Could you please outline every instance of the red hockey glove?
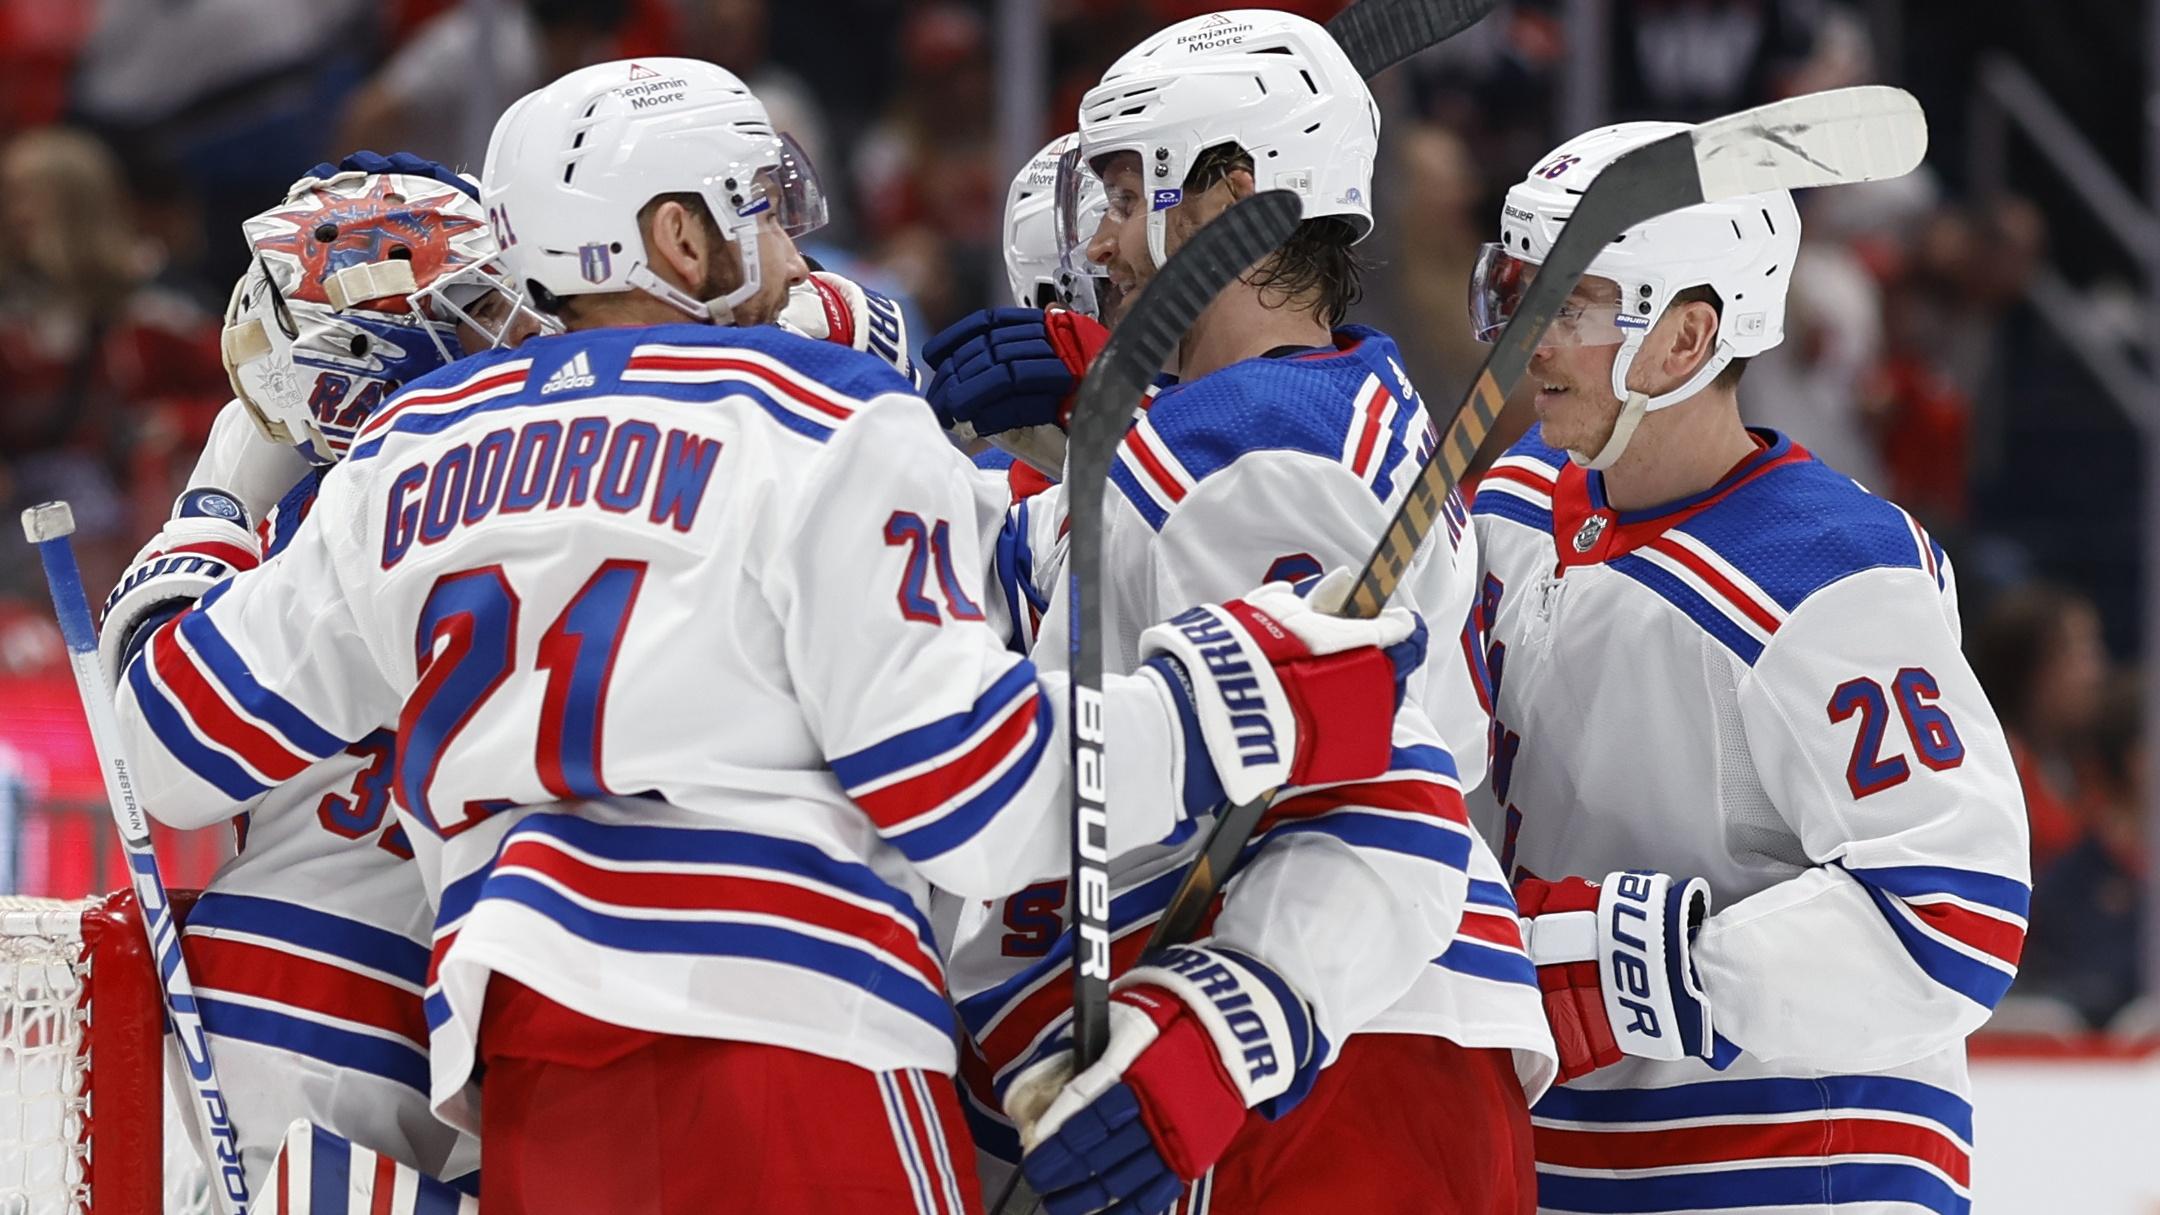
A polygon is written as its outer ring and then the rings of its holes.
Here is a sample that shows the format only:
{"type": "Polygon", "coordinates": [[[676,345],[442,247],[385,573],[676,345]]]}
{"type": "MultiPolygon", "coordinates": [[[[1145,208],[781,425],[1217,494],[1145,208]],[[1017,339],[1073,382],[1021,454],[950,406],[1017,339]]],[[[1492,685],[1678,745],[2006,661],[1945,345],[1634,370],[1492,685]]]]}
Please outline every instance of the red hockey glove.
{"type": "Polygon", "coordinates": [[[1682,883],[1664,874],[1625,870],[1608,875],[1602,884],[1573,877],[1551,882],[1527,877],[1514,887],[1530,960],[1536,965],[1545,1008],[1559,1054],[1559,1081],[1569,1081],[1632,1056],[1672,1061],[1685,1057],[1712,1058],[1714,1043],[1710,1011],[1689,955],[1693,935],[1710,911],[1707,884],[1699,878],[1682,883]]]}

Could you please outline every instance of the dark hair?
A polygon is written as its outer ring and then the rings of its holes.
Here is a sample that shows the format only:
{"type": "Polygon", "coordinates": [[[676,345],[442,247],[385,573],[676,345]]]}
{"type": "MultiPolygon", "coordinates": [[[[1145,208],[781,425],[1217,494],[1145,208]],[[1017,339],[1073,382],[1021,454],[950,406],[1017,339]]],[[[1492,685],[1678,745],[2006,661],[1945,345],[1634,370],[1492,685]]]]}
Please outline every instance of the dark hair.
{"type": "MultiPolygon", "coordinates": [[[[1689,287],[1675,294],[1668,307],[1682,303],[1693,302],[1707,303],[1722,317],[1722,298],[1715,289],[1705,284],[1689,287]]],[[[1745,357],[1735,357],[1721,370],[1712,382],[1712,387],[1730,390],[1738,385],[1750,360],[1745,357]]]]}
{"type": "MultiPolygon", "coordinates": [[[[1355,230],[1348,220],[1333,215],[1302,221],[1279,251],[1256,273],[1253,283],[1262,289],[1278,291],[1292,301],[1309,298],[1311,311],[1333,328],[1347,319],[1349,309],[1362,298],[1361,276],[1367,265],[1354,251],[1355,230]]],[[[1216,145],[1201,152],[1185,179],[1183,188],[1189,192],[1205,191],[1235,170],[1254,171],[1254,159],[1234,142],[1216,145]]]]}
{"type": "Polygon", "coordinates": [[[2031,700],[2044,668],[2054,661],[2063,635],[2063,621],[2074,612],[2090,609],[2089,601],[2076,592],[2052,583],[2036,581],[2009,588],[1995,597],[1967,637],[1966,647],[1972,667],[2000,720],[2013,731],[2030,727],[2031,700]]]}
{"type": "Polygon", "coordinates": [[[2141,676],[2134,671],[2121,673],[2110,684],[2103,698],[2103,708],[2094,721],[2089,742],[2089,751],[2093,769],[2110,790],[2118,794],[2134,794],[2135,756],[2142,746],[2144,725],[2141,676]]]}

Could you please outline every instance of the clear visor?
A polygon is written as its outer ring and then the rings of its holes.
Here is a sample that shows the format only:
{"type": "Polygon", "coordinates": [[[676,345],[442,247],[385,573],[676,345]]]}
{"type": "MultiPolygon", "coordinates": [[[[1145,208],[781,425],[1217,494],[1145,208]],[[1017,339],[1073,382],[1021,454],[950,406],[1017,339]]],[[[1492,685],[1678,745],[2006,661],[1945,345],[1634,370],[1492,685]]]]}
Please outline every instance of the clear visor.
{"type": "MultiPolygon", "coordinates": [[[[1474,336],[1482,342],[1494,342],[1513,316],[1538,271],[1537,265],[1512,255],[1496,242],[1484,243],[1470,281],[1468,302],[1474,336]]],[[[1588,278],[1562,304],[1540,345],[1604,346],[1621,344],[1626,335],[1619,323],[1621,312],[1617,286],[1608,280],[1588,278]],[[1585,298],[1584,290],[1610,290],[1614,297],[1608,300],[1585,298]]]]}
{"type": "Polygon", "coordinates": [[[772,164],[759,167],[753,175],[754,188],[735,202],[736,214],[748,220],[771,210],[778,226],[792,238],[798,238],[824,226],[828,218],[826,197],[814,165],[791,135],[783,133],[776,136],[772,164]]]}
{"type": "Polygon", "coordinates": [[[444,362],[489,349],[514,347],[530,336],[563,332],[561,322],[531,307],[522,288],[513,283],[495,258],[461,267],[430,282],[410,296],[415,310],[444,325],[454,326],[460,350],[449,349],[436,325],[427,328],[444,362]]]}
{"type": "Polygon", "coordinates": [[[1059,291],[1070,307],[1102,320],[1106,315],[1103,310],[1109,285],[1102,267],[1090,258],[1087,249],[1105,220],[1109,210],[1104,186],[1093,170],[1082,162],[1077,144],[1061,155],[1056,175],[1054,215],[1054,239],[1059,252],[1059,291]]]}

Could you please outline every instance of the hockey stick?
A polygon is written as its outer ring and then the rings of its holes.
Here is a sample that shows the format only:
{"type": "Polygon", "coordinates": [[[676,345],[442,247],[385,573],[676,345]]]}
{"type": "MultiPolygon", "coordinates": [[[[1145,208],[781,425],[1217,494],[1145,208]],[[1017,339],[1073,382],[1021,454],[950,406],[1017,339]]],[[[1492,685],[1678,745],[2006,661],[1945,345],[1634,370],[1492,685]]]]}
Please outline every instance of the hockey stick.
{"type": "MultiPolygon", "coordinates": [[[[1586,189],[1457,410],[1447,431],[1372,553],[1341,612],[1349,617],[1377,617],[1486,436],[1568,294],[1604,247],[1639,223],[1688,206],[1750,193],[1859,182],[1903,175],[1918,164],[1927,145],[1925,117],[1911,95],[1890,86],[1861,86],[1792,98],[1700,124],[1639,147],[1611,163],[1586,189]]],[[[1148,953],[1192,938],[1269,803],[1264,796],[1223,813],[1148,939],[1148,953]]]]}
{"type": "Polygon", "coordinates": [[[71,542],[75,522],[66,502],[50,502],[27,509],[22,514],[23,532],[38,550],[102,774],[159,974],[165,1007],[192,1092],[189,1102],[197,1147],[220,1184],[219,1200],[227,1215],[246,1215],[250,1200],[235,1133],[214,1069],[166,890],[155,855],[147,819],[135,797],[128,763],[118,749],[119,727],[99,664],[96,634],[71,542]]]}
{"type": "Polygon", "coordinates": [[[1361,0],[1329,19],[1324,28],[1343,49],[1360,76],[1368,81],[1398,62],[1444,41],[1479,21],[1498,6],[1498,0],[1361,0]]]}
{"type": "MultiPolygon", "coordinates": [[[[1066,571],[1069,617],[1070,737],[1072,773],[1072,890],[1074,947],[1073,1074],[1096,1062],[1107,1046],[1111,943],[1102,703],[1104,623],[1101,608],[1103,514],[1110,469],[1143,392],[1217,294],[1288,239],[1300,220],[1303,205],[1291,190],[1272,190],[1249,196],[1197,231],[1148,283],[1094,360],[1078,391],[1069,424],[1065,481],[1070,522],[1066,571]]],[[[989,1210],[1001,1214],[1017,1191],[1022,1175],[1017,1166],[989,1210]]]]}
{"type": "MultiPolygon", "coordinates": [[[[1392,66],[1471,27],[1498,6],[1500,0],[1360,0],[1330,19],[1323,28],[1340,46],[1362,79],[1369,81],[1392,66]]],[[[948,432],[963,443],[982,439],[1054,480],[1059,477],[1068,436],[1052,423],[1023,427],[980,437],[969,422],[956,422],[948,432]]],[[[821,269],[805,257],[812,269],[821,269]]]]}

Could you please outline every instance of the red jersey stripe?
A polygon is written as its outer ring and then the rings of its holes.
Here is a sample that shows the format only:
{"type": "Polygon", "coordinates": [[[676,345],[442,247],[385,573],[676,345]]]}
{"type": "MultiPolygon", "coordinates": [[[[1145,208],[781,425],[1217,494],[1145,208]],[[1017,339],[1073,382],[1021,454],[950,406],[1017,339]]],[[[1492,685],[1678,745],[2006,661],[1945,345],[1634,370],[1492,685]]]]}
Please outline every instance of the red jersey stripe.
{"type": "Polygon", "coordinates": [[[393,1033],[424,1050],[429,1040],[421,997],[402,987],[325,962],[249,941],[192,934],[185,938],[185,953],[198,989],[259,998],[324,1016],[362,1024],[393,1033]]]}
{"type": "Polygon", "coordinates": [[[1369,478],[1373,470],[1371,466],[1381,428],[1381,420],[1391,399],[1386,389],[1375,378],[1369,381],[1374,387],[1366,403],[1363,427],[1352,463],[1352,470],[1361,478],[1369,478]]]}
{"type": "Polygon", "coordinates": [[[1780,622],[1756,600],[1742,591],[1737,586],[1698,555],[1667,536],[1650,542],[1647,547],[1680,562],[1695,574],[1721,597],[1725,599],[1766,632],[1775,634],[1780,622]]]}
{"type": "Polygon", "coordinates": [[[850,419],[854,410],[778,375],[760,363],[724,355],[680,355],[645,353],[634,355],[627,363],[626,370],[663,371],[700,371],[721,370],[738,371],[806,406],[838,420],[850,419]]]}
{"type": "Polygon", "coordinates": [[[1266,811],[1255,831],[1255,839],[1282,822],[1315,817],[1340,809],[1365,808],[1413,813],[1468,826],[1467,811],[1461,794],[1453,788],[1428,781],[1412,779],[1346,786],[1297,795],[1277,802],[1266,811]]]}
{"type": "Polygon", "coordinates": [[[1125,436],[1124,445],[1169,501],[1174,503],[1182,500],[1186,493],[1184,486],[1161,462],[1141,436],[1141,428],[1137,425],[1125,436]]]}
{"type": "Polygon", "coordinates": [[[1008,711],[1003,720],[975,747],[930,770],[864,794],[850,795],[881,829],[892,828],[945,803],[1021,751],[1036,720],[1041,697],[1039,691],[1030,691],[1008,711]]]}
{"type": "Polygon", "coordinates": [[[544,875],[584,898],[625,908],[766,915],[814,926],[875,945],[923,978],[925,982],[942,990],[943,968],[914,930],[881,913],[801,886],[746,875],[612,870],[593,865],[531,836],[513,841],[494,865],[497,873],[513,867],[544,875]]]}
{"type": "Polygon", "coordinates": [[[1908,900],[1907,907],[1930,927],[1941,933],[2013,966],[2019,961],[2026,933],[2020,926],[1950,903],[1914,904],[1908,900]]]}
{"type": "Polygon", "coordinates": [[[1812,1117],[1790,1122],[1722,1125],[1635,1131],[1591,1131],[1540,1126],[1535,1128],[1536,1157],[1540,1165],[1606,1170],[1667,1168],[1757,1160],[1772,1164],[1785,1160],[1856,1154],[1903,1156],[1935,1165],[1962,1187],[1970,1182],[1970,1163],[1968,1150],[1940,1130],[1887,1119],[1862,1117],[1812,1117]]]}
{"type": "Polygon", "coordinates": [[[295,752],[268,731],[246,719],[220,697],[178,640],[179,625],[186,613],[156,630],[150,645],[152,667],[172,695],[178,699],[192,725],[206,739],[233,752],[274,784],[293,778],[315,761],[295,752]]]}
{"type": "Polygon", "coordinates": [[[392,407],[369,418],[354,436],[355,442],[386,429],[390,421],[410,408],[439,406],[457,403],[478,395],[511,385],[522,385],[528,375],[528,367],[520,366],[490,374],[470,383],[446,389],[415,393],[398,400],[392,407]]]}

